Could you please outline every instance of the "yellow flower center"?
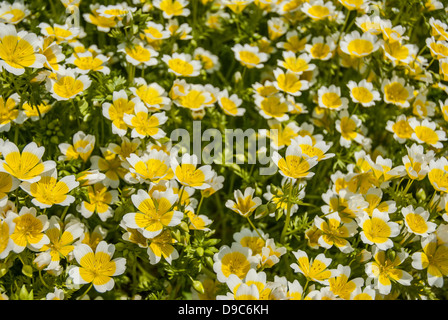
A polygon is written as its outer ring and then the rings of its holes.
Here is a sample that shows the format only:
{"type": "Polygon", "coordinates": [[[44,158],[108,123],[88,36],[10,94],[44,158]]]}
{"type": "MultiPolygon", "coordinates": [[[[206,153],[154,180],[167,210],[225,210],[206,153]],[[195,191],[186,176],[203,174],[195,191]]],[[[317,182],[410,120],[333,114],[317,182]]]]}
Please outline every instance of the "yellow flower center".
{"type": "Polygon", "coordinates": [[[21,69],[29,66],[33,64],[36,60],[35,52],[34,49],[29,42],[17,36],[11,35],[7,35],[2,38],[0,44],[0,58],[10,65],[11,67],[21,69]]]}
{"type": "Polygon", "coordinates": [[[367,88],[363,87],[354,87],[351,92],[354,98],[362,104],[371,102],[373,99],[373,95],[367,88]]]}
{"type": "Polygon", "coordinates": [[[245,277],[250,268],[250,264],[245,255],[239,252],[233,252],[225,255],[221,260],[222,264],[221,269],[223,273],[227,278],[230,274],[236,274],[241,280],[245,277]]]}
{"type": "Polygon", "coordinates": [[[364,233],[367,239],[373,242],[374,243],[383,243],[387,241],[391,233],[391,230],[387,223],[383,220],[379,218],[375,217],[371,219],[366,221],[363,226],[364,233]]]}
{"type": "Polygon", "coordinates": [[[169,60],[168,64],[169,68],[178,74],[182,75],[183,76],[190,76],[194,71],[193,65],[188,62],[183,60],[179,58],[174,58],[169,60]]]}

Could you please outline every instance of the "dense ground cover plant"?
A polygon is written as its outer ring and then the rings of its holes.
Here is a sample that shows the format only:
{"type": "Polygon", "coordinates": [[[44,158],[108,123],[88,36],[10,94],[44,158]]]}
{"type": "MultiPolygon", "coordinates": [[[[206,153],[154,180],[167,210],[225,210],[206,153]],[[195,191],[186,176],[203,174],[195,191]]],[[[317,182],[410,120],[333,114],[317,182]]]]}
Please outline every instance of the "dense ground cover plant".
{"type": "Polygon", "coordinates": [[[358,0],[134,0],[122,1],[53,0],[0,2],[0,299],[447,299],[444,282],[448,272],[448,162],[446,148],[448,122],[448,29],[446,4],[438,0],[380,1],[358,0]],[[208,163],[200,157],[211,148],[209,133],[217,133],[225,144],[208,163]],[[246,135],[229,146],[226,132],[239,129],[246,135]],[[181,132],[191,140],[179,149],[174,134],[181,132]],[[259,139],[267,139],[266,147],[260,147],[259,139]]]}

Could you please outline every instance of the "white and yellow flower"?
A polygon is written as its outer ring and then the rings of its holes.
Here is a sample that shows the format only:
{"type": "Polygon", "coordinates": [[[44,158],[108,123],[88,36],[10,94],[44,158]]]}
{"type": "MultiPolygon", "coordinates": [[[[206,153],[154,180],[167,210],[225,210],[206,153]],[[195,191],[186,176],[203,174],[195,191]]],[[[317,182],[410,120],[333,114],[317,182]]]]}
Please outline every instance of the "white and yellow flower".
{"type": "Polygon", "coordinates": [[[285,157],[280,156],[278,152],[274,151],[272,158],[274,162],[279,169],[281,174],[285,177],[295,179],[300,179],[309,178],[313,177],[315,173],[308,171],[312,168],[318,163],[317,156],[311,157],[308,156],[303,153],[302,150],[297,141],[291,140],[291,144],[286,149],[285,157]]]}
{"type": "Polygon", "coordinates": [[[340,140],[340,144],[345,147],[350,147],[352,140],[360,144],[364,144],[366,138],[362,133],[360,129],[363,122],[355,115],[350,115],[347,110],[343,110],[340,114],[338,118],[335,123],[336,129],[341,135],[340,140]]]}
{"type": "Polygon", "coordinates": [[[277,247],[275,243],[274,239],[271,238],[266,240],[265,246],[261,249],[260,260],[258,267],[265,268],[270,268],[272,267],[280,261],[280,257],[286,253],[287,249],[284,247],[277,247]]]}
{"type": "Polygon", "coordinates": [[[80,34],[80,28],[72,27],[66,24],[65,25],[53,24],[52,27],[49,23],[42,22],[37,26],[41,29],[41,33],[46,37],[50,37],[54,39],[58,44],[67,42],[76,39],[80,34]]]}
{"type": "Polygon", "coordinates": [[[448,161],[446,157],[442,157],[436,160],[434,159],[430,160],[429,167],[428,178],[435,190],[443,192],[448,192],[448,161]]]}
{"type": "Polygon", "coordinates": [[[235,212],[244,217],[249,217],[262,202],[260,198],[254,196],[255,189],[249,187],[244,190],[244,194],[239,190],[234,190],[234,195],[235,201],[231,200],[227,200],[225,206],[235,212]]]}
{"type": "Polygon", "coordinates": [[[322,108],[339,111],[348,107],[348,99],[341,96],[341,88],[334,85],[330,85],[329,87],[324,86],[320,87],[317,93],[318,97],[318,105],[322,108]]]}
{"type": "Polygon", "coordinates": [[[340,43],[340,47],[343,52],[351,56],[355,57],[360,58],[368,56],[376,51],[380,48],[381,44],[378,40],[376,36],[370,33],[366,32],[361,35],[358,31],[354,31],[349,34],[347,34],[341,39],[340,43]]]}
{"type": "Polygon", "coordinates": [[[174,74],[179,77],[195,77],[199,75],[201,68],[202,70],[202,65],[200,61],[194,60],[190,54],[180,53],[175,52],[171,55],[163,55],[162,60],[168,67],[168,71],[174,74]]]}
{"type": "Polygon", "coordinates": [[[355,10],[359,12],[364,12],[368,8],[370,4],[370,0],[338,0],[340,3],[350,11],[355,10]]]}
{"type": "Polygon", "coordinates": [[[429,23],[431,27],[431,36],[435,37],[436,40],[441,40],[448,41],[448,25],[440,20],[433,17],[429,17],[429,23]]]}
{"type": "Polygon", "coordinates": [[[200,111],[204,110],[204,108],[212,106],[215,102],[215,98],[212,94],[204,85],[198,84],[177,83],[173,86],[172,91],[175,96],[172,101],[178,106],[188,109],[192,111],[200,111]]]}
{"type": "Polygon", "coordinates": [[[109,186],[113,188],[118,188],[121,178],[122,180],[128,171],[123,165],[124,163],[117,154],[113,153],[106,148],[100,148],[103,157],[95,155],[90,157],[91,169],[98,170],[105,175],[104,179],[102,181],[105,186],[109,186]]]}
{"type": "Polygon", "coordinates": [[[150,114],[147,108],[143,104],[139,103],[135,105],[134,114],[124,114],[123,117],[124,122],[132,129],[131,136],[133,138],[144,138],[149,136],[156,140],[162,138],[167,134],[159,127],[164,124],[168,119],[164,112],[150,114]]]}
{"type": "Polygon", "coordinates": [[[171,262],[179,257],[178,251],[174,248],[173,244],[177,242],[172,236],[170,230],[163,230],[160,234],[153,238],[149,240],[149,245],[147,251],[149,258],[151,264],[156,264],[160,261],[162,257],[171,265],[171,262]]]}
{"type": "Polygon", "coordinates": [[[102,112],[103,116],[112,121],[111,128],[112,126],[112,133],[116,134],[122,137],[127,133],[128,126],[124,120],[124,114],[133,114],[135,106],[139,103],[138,98],[136,97],[130,100],[129,99],[125,90],[118,91],[113,91],[113,103],[106,102],[102,104],[102,112]]]}
{"type": "Polygon", "coordinates": [[[278,59],[278,66],[290,71],[296,73],[300,75],[305,72],[314,70],[316,67],[316,65],[310,63],[311,59],[311,55],[307,53],[302,53],[297,56],[294,52],[290,51],[283,51],[282,54],[283,60],[278,59]]]}
{"type": "Polygon", "coordinates": [[[335,9],[336,9],[334,5],[331,1],[315,0],[310,0],[312,1],[303,3],[301,10],[309,17],[313,20],[317,20],[328,19],[334,15],[335,13],[335,9]]]}
{"type": "Polygon", "coordinates": [[[274,119],[281,122],[288,120],[289,118],[288,112],[290,111],[292,107],[290,101],[286,100],[283,94],[279,93],[264,97],[259,95],[255,96],[255,104],[261,116],[266,119],[274,119]]]}
{"type": "Polygon", "coordinates": [[[156,8],[157,8],[163,12],[163,17],[166,19],[170,19],[174,17],[183,16],[187,16],[190,14],[190,10],[187,7],[190,1],[186,0],[153,0],[152,5],[156,8]]]}
{"type": "Polygon", "coordinates": [[[389,214],[385,212],[381,212],[376,209],[373,212],[371,217],[366,214],[358,217],[358,223],[362,230],[360,233],[361,239],[364,243],[371,245],[375,245],[381,250],[386,250],[393,247],[394,242],[390,239],[399,235],[400,231],[399,225],[395,222],[390,221],[389,214]]]}
{"type": "Polygon", "coordinates": [[[419,93],[415,98],[412,104],[412,110],[414,115],[419,118],[428,118],[433,117],[435,113],[436,103],[427,98],[427,95],[423,93],[419,93]]]}
{"type": "Polygon", "coordinates": [[[182,186],[186,186],[195,188],[200,190],[209,188],[211,186],[207,183],[213,176],[213,172],[210,165],[206,165],[198,167],[198,157],[194,154],[190,155],[186,153],[182,156],[180,164],[176,158],[172,156],[170,164],[173,171],[176,179],[182,186]]]}
{"type": "MultiPolygon", "coordinates": [[[[384,158],[379,154],[373,161],[370,156],[364,157],[370,167],[372,172],[374,176],[380,184],[387,183],[392,180],[396,178],[404,176],[406,174],[405,167],[402,165],[393,168],[393,164],[392,159],[388,158],[384,158]]],[[[381,185],[384,186],[386,185],[381,185]]]]}
{"type": "Polygon", "coordinates": [[[185,209],[185,213],[188,218],[189,224],[188,226],[190,230],[197,230],[208,231],[212,230],[208,227],[213,221],[210,218],[205,215],[201,214],[195,214],[194,210],[191,206],[187,206],[185,209]]]}
{"type": "Polygon", "coordinates": [[[334,38],[328,35],[325,39],[323,36],[318,36],[313,38],[311,44],[305,44],[305,50],[308,52],[312,59],[315,59],[325,61],[329,60],[333,55],[336,48],[336,44],[334,38]]]}
{"type": "Polygon", "coordinates": [[[0,219],[0,259],[5,259],[14,248],[14,242],[11,236],[15,228],[15,224],[13,221],[17,216],[17,214],[11,211],[6,214],[6,216],[4,219],[0,219]]]}
{"type": "Polygon", "coordinates": [[[325,217],[325,220],[318,216],[315,217],[314,222],[315,226],[320,230],[321,230],[321,234],[318,240],[319,245],[324,248],[329,249],[333,246],[337,247],[341,252],[346,253],[352,252],[354,250],[351,245],[347,238],[351,237],[356,233],[357,229],[357,225],[355,221],[351,221],[347,223],[342,223],[341,219],[338,212],[333,212],[335,213],[330,214],[325,217]]]}
{"type": "Polygon", "coordinates": [[[281,49],[295,53],[295,54],[298,53],[306,48],[306,44],[310,37],[311,36],[299,37],[299,33],[295,30],[292,31],[288,31],[286,34],[286,42],[281,41],[277,42],[276,47],[281,49]]]}
{"type": "Polygon", "coordinates": [[[173,172],[170,166],[170,156],[163,151],[154,149],[140,157],[134,153],[131,154],[127,159],[127,160],[130,165],[129,171],[135,175],[139,179],[143,182],[152,182],[157,183],[162,179],[166,180],[173,177],[173,172]]]}
{"type": "Polygon", "coordinates": [[[393,133],[393,138],[397,141],[402,144],[406,142],[409,139],[411,139],[414,132],[413,128],[410,126],[409,121],[413,118],[407,118],[406,115],[402,114],[395,119],[395,121],[392,120],[388,120],[386,124],[386,130],[393,133]]]}
{"type": "Polygon", "coordinates": [[[369,286],[364,286],[366,287],[362,288],[357,287],[351,294],[348,300],[375,300],[376,295],[376,291],[369,286]]]}
{"type": "Polygon", "coordinates": [[[88,201],[82,201],[78,208],[83,217],[89,218],[96,212],[102,221],[105,221],[109,218],[113,216],[114,211],[111,206],[113,204],[118,201],[118,190],[110,190],[101,183],[94,183],[96,184],[87,187],[87,191],[88,201]]]}
{"type": "Polygon", "coordinates": [[[148,21],[146,24],[145,28],[143,31],[146,38],[147,39],[152,41],[150,42],[157,41],[168,39],[170,36],[170,32],[167,30],[165,30],[163,25],[156,23],[153,21],[148,21]]]}
{"type": "Polygon", "coordinates": [[[193,37],[191,33],[192,31],[192,27],[187,23],[183,23],[179,25],[178,20],[176,19],[170,19],[165,26],[165,29],[169,31],[172,37],[175,37],[179,40],[185,41],[193,39],[193,37]]]}
{"type": "Polygon", "coordinates": [[[431,234],[427,237],[423,237],[421,240],[422,251],[416,252],[412,254],[412,267],[418,270],[426,270],[428,283],[431,286],[442,288],[444,284],[444,277],[448,276],[448,246],[443,242],[439,241],[438,237],[434,234],[431,234]]]}
{"type": "Polygon", "coordinates": [[[298,74],[288,70],[285,72],[279,68],[275,68],[274,73],[275,80],[273,83],[278,90],[282,91],[286,94],[294,96],[301,96],[302,92],[309,88],[309,82],[305,80],[302,80],[298,74]]]}
{"type": "Polygon", "coordinates": [[[268,120],[268,122],[270,129],[265,131],[266,136],[271,140],[271,145],[275,150],[279,150],[290,145],[292,139],[298,136],[298,132],[300,128],[298,127],[297,123],[293,121],[289,122],[285,125],[281,125],[283,123],[274,119],[268,120]]]}
{"type": "MultiPolygon", "coordinates": [[[[90,7],[91,13],[84,13],[83,16],[84,20],[96,26],[98,31],[105,32],[109,32],[111,29],[121,25],[121,20],[117,19],[114,17],[105,17],[104,15],[100,15],[99,10],[100,6],[99,2],[98,4],[91,4],[90,7]]],[[[102,12],[104,12],[103,8],[102,7],[102,12]]]]}
{"type": "Polygon", "coordinates": [[[37,212],[35,208],[29,208],[24,206],[20,210],[17,216],[12,221],[15,225],[14,231],[10,236],[13,242],[13,251],[16,253],[20,253],[27,247],[32,250],[38,250],[51,241],[44,232],[49,228],[48,216],[43,214],[37,216],[37,212]]]}
{"type": "Polygon", "coordinates": [[[387,103],[393,104],[402,108],[408,108],[410,105],[409,99],[410,100],[414,97],[413,92],[413,87],[406,84],[405,78],[400,78],[397,76],[393,76],[392,79],[384,79],[382,86],[382,90],[384,95],[383,100],[387,103]]]}
{"type": "Polygon", "coordinates": [[[397,283],[405,286],[409,286],[413,278],[410,274],[402,269],[398,268],[409,255],[403,250],[396,253],[394,258],[390,260],[385,251],[378,250],[378,248],[374,248],[372,254],[375,260],[366,264],[365,271],[368,277],[374,280],[374,288],[378,290],[380,294],[386,295],[390,293],[392,288],[392,282],[397,282],[397,283]]]}
{"type": "Polygon", "coordinates": [[[105,65],[109,59],[109,58],[101,54],[94,55],[93,53],[89,51],[74,53],[66,61],[67,64],[71,64],[76,66],[76,72],[82,74],[86,74],[91,71],[95,71],[100,72],[106,75],[110,73],[110,68],[105,65]]]}
{"type": "Polygon", "coordinates": [[[20,105],[20,99],[19,94],[15,93],[10,95],[7,99],[0,95],[0,132],[8,132],[11,128],[12,123],[18,124],[22,124],[26,119],[26,115],[22,109],[21,111],[19,107],[20,105]]]}
{"type": "Polygon", "coordinates": [[[7,71],[15,75],[21,75],[25,72],[25,68],[43,68],[46,58],[43,54],[40,53],[40,48],[42,44],[36,34],[25,31],[17,31],[14,25],[0,23],[1,32],[0,33],[0,66],[4,68],[7,71]]]}
{"type": "Polygon", "coordinates": [[[117,46],[118,52],[122,52],[125,53],[125,58],[127,62],[137,67],[142,68],[148,66],[152,66],[156,65],[159,61],[155,58],[160,54],[150,46],[141,41],[135,41],[129,44],[122,43],[117,46]]]}
{"type": "Polygon", "coordinates": [[[0,22],[11,24],[18,24],[31,14],[31,11],[27,7],[22,1],[16,1],[11,4],[7,1],[3,1],[0,5],[0,22]]]}
{"type": "Polygon", "coordinates": [[[448,56],[447,58],[443,58],[439,60],[439,73],[444,81],[448,81],[448,56]]]}
{"type": "Polygon", "coordinates": [[[238,61],[244,66],[250,69],[252,68],[256,68],[260,69],[264,67],[264,63],[268,60],[269,56],[268,54],[261,52],[257,46],[253,46],[249,44],[240,45],[242,44],[237,44],[231,48],[234,53],[236,61],[238,61]]]}
{"type": "Polygon", "coordinates": [[[40,180],[32,183],[25,181],[22,182],[20,186],[23,190],[33,197],[31,201],[34,205],[42,209],[48,208],[54,205],[68,206],[75,201],[74,196],[67,194],[73,189],[79,186],[79,184],[74,175],[65,176],[58,180],[58,174],[56,169],[42,174],[40,180]]]}
{"type": "Polygon", "coordinates": [[[94,135],[86,134],[82,131],[79,131],[73,135],[73,144],[62,143],[58,146],[60,150],[63,155],[58,158],[58,160],[63,161],[67,161],[79,159],[83,159],[81,160],[86,163],[94,149],[95,145],[95,141],[96,139],[94,135]]]}
{"type": "Polygon", "coordinates": [[[3,156],[4,160],[0,160],[0,172],[5,172],[22,181],[26,181],[30,183],[38,181],[43,173],[50,171],[56,167],[56,162],[49,160],[42,162],[41,159],[45,150],[45,147],[38,147],[36,143],[32,142],[26,145],[21,152],[15,144],[9,141],[6,141],[1,148],[1,152],[3,156]]]}
{"type": "Polygon", "coordinates": [[[383,50],[385,57],[391,61],[395,64],[403,64],[407,65],[413,61],[418,53],[418,47],[412,44],[405,44],[399,41],[390,42],[386,40],[382,45],[383,50]]]}
{"type": "Polygon", "coordinates": [[[435,40],[434,37],[430,37],[426,39],[426,45],[430,50],[432,57],[433,57],[438,60],[448,57],[448,43],[447,41],[443,41],[435,40]]]}
{"type": "Polygon", "coordinates": [[[428,221],[429,217],[429,212],[422,207],[418,207],[414,209],[413,205],[409,205],[409,206],[402,208],[401,212],[404,218],[404,221],[407,228],[408,232],[415,234],[422,237],[427,237],[436,230],[437,224],[432,222],[428,221]]]}
{"type": "Polygon", "coordinates": [[[296,273],[300,273],[304,275],[307,280],[320,283],[321,284],[327,285],[329,284],[328,280],[333,276],[334,271],[327,268],[331,264],[332,260],[331,258],[327,258],[323,253],[317,255],[314,259],[310,259],[305,251],[298,250],[292,252],[297,260],[296,262],[291,264],[290,266],[294,271],[296,273]]]}
{"type": "Polygon", "coordinates": [[[61,268],[60,263],[61,259],[69,258],[74,249],[73,243],[83,234],[83,226],[80,222],[74,221],[65,221],[63,224],[57,216],[51,216],[49,222],[49,226],[45,233],[49,239],[49,243],[41,247],[40,250],[33,262],[37,265],[39,269],[44,268],[47,270],[56,271],[61,268]]]}
{"type": "Polygon", "coordinates": [[[143,102],[150,112],[161,110],[169,110],[171,105],[171,101],[166,92],[164,88],[157,83],[152,83],[148,84],[143,78],[134,78],[135,87],[130,87],[130,91],[142,102],[143,102]]]}
{"type": "Polygon", "coordinates": [[[145,191],[140,189],[137,194],[132,195],[130,199],[139,212],[128,213],[124,215],[123,220],[126,226],[133,229],[139,229],[145,238],[151,239],[159,235],[163,231],[164,227],[170,227],[179,225],[184,215],[179,211],[173,210],[174,204],[178,200],[178,196],[174,194],[172,189],[167,189],[166,191],[162,192],[156,190],[150,195],[145,191]]]}
{"type": "Polygon", "coordinates": [[[381,23],[381,29],[384,41],[393,42],[406,40],[410,39],[406,36],[404,36],[405,31],[406,33],[406,28],[400,25],[392,26],[392,22],[390,20],[386,19],[382,19],[380,25],[381,23]]]}
{"type": "Polygon", "coordinates": [[[339,265],[335,271],[335,275],[329,279],[329,287],[332,293],[341,298],[345,300],[350,299],[351,294],[357,290],[355,289],[360,289],[364,284],[364,279],[360,277],[355,278],[350,280],[351,268],[348,266],[339,265]]]}
{"type": "Polygon", "coordinates": [[[236,14],[240,14],[246,7],[254,1],[255,0],[221,0],[222,5],[229,8],[230,10],[236,14]]]}
{"type": "Polygon", "coordinates": [[[378,35],[382,33],[381,26],[381,17],[377,15],[369,16],[371,15],[364,14],[364,15],[356,17],[355,19],[355,23],[364,33],[367,32],[372,33],[370,34],[378,35]]]}
{"type": "Polygon", "coordinates": [[[107,244],[104,240],[98,243],[95,252],[86,244],[78,244],[75,248],[73,252],[76,260],[80,266],[76,266],[69,270],[69,274],[75,284],[83,285],[84,284],[91,283],[96,290],[101,293],[112,290],[114,286],[115,282],[112,277],[123,274],[126,268],[126,258],[118,258],[112,259],[115,252],[115,246],[112,244],[107,244]]]}
{"type": "Polygon", "coordinates": [[[202,62],[202,66],[204,70],[208,73],[212,73],[219,69],[221,66],[218,56],[215,55],[209,51],[201,47],[197,47],[193,53],[193,58],[202,62]]]}
{"type": "Polygon", "coordinates": [[[427,144],[437,149],[443,148],[443,142],[447,140],[446,136],[446,132],[443,130],[437,130],[437,124],[427,119],[423,119],[422,121],[418,121],[417,119],[413,118],[409,120],[409,124],[414,131],[411,138],[419,143],[423,144],[427,144]]]}
{"type": "MultiPolygon", "coordinates": [[[[53,105],[49,104],[48,100],[44,100],[38,105],[31,105],[30,103],[26,102],[22,105],[23,113],[25,114],[26,118],[30,118],[33,121],[37,121],[44,117],[45,114],[49,112],[52,109],[53,105]]],[[[20,110],[19,113],[20,115],[20,110]]]]}
{"type": "Polygon", "coordinates": [[[228,89],[224,89],[218,94],[217,99],[218,104],[226,115],[235,116],[243,116],[246,110],[244,108],[240,108],[241,105],[243,101],[239,98],[237,94],[233,94],[229,95],[228,89]]]}
{"type": "Polygon", "coordinates": [[[228,280],[230,275],[232,274],[236,275],[239,279],[244,279],[249,271],[251,269],[257,266],[258,259],[252,255],[251,249],[242,246],[241,244],[235,242],[230,246],[225,245],[220,248],[219,252],[215,253],[213,258],[214,262],[213,266],[213,270],[216,274],[219,282],[224,283],[228,280]]]}
{"type": "Polygon", "coordinates": [[[407,155],[402,157],[402,161],[405,167],[407,174],[410,179],[421,180],[425,178],[429,171],[429,163],[434,157],[434,153],[431,149],[425,155],[423,146],[414,144],[410,148],[406,146],[407,151],[407,155]]]}
{"type": "Polygon", "coordinates": [[[447,123],[448,121],[448,99],[444,100],[446,101],[439,100],[439,104],[440,110],[442,114],[443,118],[447,123]]]}
{"type": "Polygon", "coordinates": [[[51,94],[53,98],[59,101],[69,100],[81,94],[90,87],[92,82],[88,75],[79,75],[75,70],[67,69],[63,71],[61,69],[57,74],[56,78],[47,78],[47,89],[51,94]]]}
{"type": "Polygon", "coordinates": [[[364,107],[370,107],[375,105],[375,101],[380,101],[381,97],[378,91],[374,89],[373,84],[364,79],[357,83],[354,81],[350,80],[347,85],[350,91],[350,96],[352,100],[356,103],[360,103],[364,107]]]}
{"type": "Polygon", "coordinates": [[[313,141],[312,137],[307,135],[305,136],[298,135],[290,140],[296,142],[302,150],[302,154],[312,158],[317,156],[316,160],[319,161],[329,159],[335,156],[335,154],[326,152],[332,147],[332,142],[327,143],[323,140],[313,141]]]}
{"type": "Polygon", "coordinates": [[[270,40],[273,41],[285,34],[288,30],[289,26],[286,19],[279,17],[272,17],[267,21],[268,31],[268,35],[270,40]]]}

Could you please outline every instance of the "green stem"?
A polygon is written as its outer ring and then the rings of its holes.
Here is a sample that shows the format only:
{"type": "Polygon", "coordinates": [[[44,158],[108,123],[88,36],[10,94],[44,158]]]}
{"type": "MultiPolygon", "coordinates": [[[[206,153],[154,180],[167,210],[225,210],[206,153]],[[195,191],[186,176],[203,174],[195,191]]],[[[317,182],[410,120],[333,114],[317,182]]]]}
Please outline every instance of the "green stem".
{"type": "Polygon", "coordinates": [[[404,190],[405,195],[408,191],[414,180],[415,179],[409,179],[409,180],[404,190]]]}
{"type": "Polygon", "coordinates": [[[183,185],[182,185],[180,190],[179,193],[178,205],[176,206],[180,207],[181,206],[182,198],[184,190],[185,189],[183,185]]]}
{"type": "Polygon", "coordinates": [[[61,222],[63,222],[66,214],[67,214],[69,207],[70,206],[66,206],[60,218],[61,220],[61,222]]]}
{"type": "Polygon", "coordinates": [[[262,235],[260,233],[256,227],[254,225],[252,221],[251,221],[249,216],[246,217],[248,221],[251,226],[257,233],[260,238],[263,239],[262,235]]]}
{"type": "Polygon", "coordinates": [[[301,299],[303,300],[305,297],[306,291],[310,280],[308,277],[304,287],[303,288],[302,295],[301,299]]]}
{"type": "Polygon", "coordinates": [[[292,191],[293,187],[292,180],[291,181],[290,188],[288,198],[287,209],[287,213],[284,226],[282,231],[280,239],[281,239],[281,243],[284,243],[286,234],[290,221],[291,213],[291,209],[292,205],[291,200],[292,191]]]}
{"type": "Polygon", "coordinates": [[[39,277],[42,283],[46,288],[51,290],[51,289],[46,283],[43,278],[41,270],[39,268],[39,277]]]}
{"type": "Polygon", "coordinates": [[[350,12],[348,9],[347,11],[344,23],[342,28],[338,36],[338,38],[336,44],[336,49],[339,45],[339,43],[343,33],[345,30],[349,19],[350,13],[350,12]]]}
{"type": "Polygon", "coordinates": [[[133,64],[129,64],[128,69],[128,80],[130,84],[132,84],[134,80],[135,72],[135,66],[133,64]]]}
{"type": "Polygon", "coordinates": [[[140,271],[146,275],[152,280],[156,280],[157,278],[144,269],[137,261],[135,263],[137,267],[140,271]]]}
{"type": "Polygon", "coordinates": [[[82,295],[79,299],[80,300],[82,300],[87,293],[89,292],[93,285],[93,283],[91,283],[89,287],[87,289],[82,295]]]}
{"type": "Polygon", "coordinates": [[[204,197],[201,192],[201,197],[197,210],[196,215],[200,215],[199,214],[203,201],[204,197]]]}
{"type": "Polygon", "coordinates": [[[434,56],[428,65],[425,69],[426,72],[435,60],[435,58],[434,56]]]}
{"type": "Polygon", "coordinates": [[[15,126],[14,140],[14,144],[16,145],[18,144],[19,132],[19,126],[17,123],[15,126]]]}

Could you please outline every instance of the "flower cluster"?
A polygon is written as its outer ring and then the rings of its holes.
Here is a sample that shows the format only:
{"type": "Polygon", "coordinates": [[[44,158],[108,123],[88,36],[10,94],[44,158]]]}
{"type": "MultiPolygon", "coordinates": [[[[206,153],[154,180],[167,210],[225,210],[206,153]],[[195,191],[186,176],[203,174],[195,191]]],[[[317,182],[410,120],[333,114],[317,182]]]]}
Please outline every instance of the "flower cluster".
{"type": "Polygon", "coordinates": [[[305,300],[446,299],[444,285],[448,272],[448,43],[448,8],[439,0],[382,1],[366,0],[134,0],[113,1],[51,0],[47,2],[0,1],[0,223],[0,299],[222,299],[305,300]],[[202,154],[211,151],[201,143],[212,140],[214,131],[226,138],[225,148],[213,149],[215,157],[207,164],[202,154]],[[243,132],[248,140],[229,144],[228,130],[243,132]]]}

